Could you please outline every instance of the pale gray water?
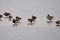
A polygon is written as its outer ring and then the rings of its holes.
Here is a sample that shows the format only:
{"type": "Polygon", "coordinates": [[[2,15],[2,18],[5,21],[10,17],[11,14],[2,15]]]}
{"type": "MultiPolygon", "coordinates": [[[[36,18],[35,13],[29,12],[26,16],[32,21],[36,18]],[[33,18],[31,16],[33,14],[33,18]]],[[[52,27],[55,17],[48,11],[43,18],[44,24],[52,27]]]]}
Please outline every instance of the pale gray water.
{"type": "Polygon", "coordinates": [[[6,19],[3,18],[3,21],[0,22],[0,40],[60,40],[60,27],[54,26],[57,24],[53,23],[57,20],[60,20],[60,0],[0,0],[0,14],[2,14],[7,11],[8,12],[10,12],[14,17],[17,16],[17,15],[22,17],[23,19],[22,18],[21,24],[17,25],[19,26],[14,27],[12,26],[12,22],[10,22],[6,19]],[[37,20],[35,24],[31,26],[26,25],[28,24],[27,19],[27,18],[31,17],[31,15],[36,15],[37,16],[37,20]],[[47,24],[46,21],[47,21],[46,16],[48,14],[53,15],[55,18],[54,22],[50,24],[47,24]]]}

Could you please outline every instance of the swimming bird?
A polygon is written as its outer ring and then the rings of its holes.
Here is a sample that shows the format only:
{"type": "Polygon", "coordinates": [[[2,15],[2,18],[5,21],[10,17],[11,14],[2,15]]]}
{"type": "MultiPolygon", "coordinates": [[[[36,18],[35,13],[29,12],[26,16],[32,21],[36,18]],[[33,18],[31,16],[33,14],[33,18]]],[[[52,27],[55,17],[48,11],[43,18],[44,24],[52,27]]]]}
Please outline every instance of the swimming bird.
{"type": "Polygon", "coordinates": [[[32,26],[33,23],[33,19],[28,19],[28,20],[32,26]]]}
{"type": "Polygon", "coordinates": [[[58,24],[55,26],[60,26],[60,20],[59,20],[54,23],[58,24]]]}
{"type": "Polygon", "coordinates": [[[7,17],[10,15],[11,15],[11,14],[7,12],[6,11],[3,15],[7,17]]]}
{"type": "Polygon", "coordinates": [[[50,22],[54,17],[55,16],[50,16],[48,13],[47,18],[50,22]]]}
{"type": "Polygon", "coordinates": [[[35,21],[37,17],[32,15],[32,20],[34,20],[35,21]]]}
{"type": "Polygon", "coordinates": [[[9,21],[11,21],[13,17],[14,16],[9,15],[9,21]]]}
{"type": "Polygon", "coordinates": [[[19,22],[21,22],[19,21],[23,18],[16,16],[16,21],[19,22]]]}
{"type": "Polygon", "coordinates": [[[17,24],[17,20],[15,19],[12,20],[13,26],[16,26],[17,24]]]}
{"type": "Polygon", "coordinates": [[[16,23],[16,20],[14,19],[11,21],[14,23],[16,23]]]}
{"type": "Polygon", "coordinates": [[[2,19],[3,15],[0,14],[0,21],[2,19]]]}

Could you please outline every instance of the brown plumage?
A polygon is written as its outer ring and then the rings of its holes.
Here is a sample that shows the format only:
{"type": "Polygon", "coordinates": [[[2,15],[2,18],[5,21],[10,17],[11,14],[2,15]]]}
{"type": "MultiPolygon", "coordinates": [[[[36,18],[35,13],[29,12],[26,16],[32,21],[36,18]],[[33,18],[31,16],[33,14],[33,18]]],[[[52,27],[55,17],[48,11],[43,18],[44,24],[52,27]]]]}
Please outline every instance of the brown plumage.
{"type": "Polygon", "coordinates": [[[48,13],[47,18],[50,22],[54,17],[49,15],[48,13]]]}
{"type": "MultiPolygon", "coordinates": [[[[33,19],[28,19],[28,20],[32,26],[33,23],[33,19]]],[[[28,23],[28,25],[29,25],[29,24],[28,23]]]]}
{"type": "Polygon", "coordinates": [[[19,21],[23,18],[16,16],[16,20],[19,21]]]}
{"type": "Polygon", "coordinates": [[[11,21],[14,23],[16,23],[16,20],[14,19],[11,21]]]}
{"type": "Polygon", "coordinates": [[[13,19],[12,22],[13,22],[13,26],[17,26],[17,22],[16,19],[13,19]]]}
{"type": "Polygon", "coordinates": [[[4,15],[0,15],[0,18],[4,17],[2,16],[4,15]]]}
{"type": "Polygon", "coordinates": [[[0,15],[0,21],[2,21],[2,19],[3,15],[0,15]]]}
{"type": "Polygon", "coordinates": [[[28,22],[29,21],[32,26],[34,20],[34,23],[37,17],[32,15],[32,18],[28,18],[28,22]]]}
{"type": "Polygon", "coordinates": [[[32,19],[34,20],[38,17],[32,15],[32,19]]]}
{"type": "Polygon", "coordinates": [[[11,15],[9,14],[11,13],[6,12],[2,15],[7,16],[11,15]]]}
{"type": "Polygon", "coordinates": [[[54,23],[58,24],[55,26],[60,26],[60,20],[59,20],[54,23]]]}
{"type": "Polygon", "coordinates": [[[9,15],[9,21],[11,21],[13,17],[14,16],[9,15]]]}
{"type": "Polygon", "coordinates": [[[28,21],[32,23],[33,21],[33,19],[28,19],[28,21]]]}

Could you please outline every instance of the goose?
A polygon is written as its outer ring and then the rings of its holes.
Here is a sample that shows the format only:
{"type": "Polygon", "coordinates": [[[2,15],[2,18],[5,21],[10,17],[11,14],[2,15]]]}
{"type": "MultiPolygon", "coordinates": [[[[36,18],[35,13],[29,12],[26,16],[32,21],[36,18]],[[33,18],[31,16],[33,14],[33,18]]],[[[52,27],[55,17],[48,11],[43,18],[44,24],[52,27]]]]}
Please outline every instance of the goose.
{"type": "Polygon", "coordinates": [[[47,18],[50,22],[54,17],[55,16],[50,16],[48,13],[47,18]]]}
{"type": "Polygon", "coordinates": [[[0,14],[0,18],[2,18],[4,16],[0,14]]]}
{"type": "Polygon", "coordinates": [[[9,21],[11,21],[13,17],[14,16],[9,15],[9,21]]]}
{"type": "Polygon", "coordinates": [[[34,19],[28,19],[28,20],[32,26],[33,22],[32,24],[33,20],[34,19]]]}
{"type": "Polygon", "coordinates": [[[16,17],[16,21],[19,22],[22,18],[17,16],[16,17]]]}
{"type": "Polygon", "coordinates": [[[14,19],[11,21],[14,23],[16,23],[16,20],[14,19]]]}
{"type": "Polygon", "coordinates": [[[60,26],[60,20],[59,20],[54,23],[58,24],[55,26],[60,26]]]}
{"type": "Polygon", "coordinates": [[[13,26],[17,26],[17,22],[16,19],[14,19],[12,20],[13,26]]]}
{"type": "Polygon", "coordinates": [[[37,17],[32,15],[32,20],[33,18],[34,22],[37,17]]]}
{"type": "Polygon", "coordinates": [[[6,11],[3,15],[7,17],[10,15],[11,15],[11,14],[7,12],[6,11]]]}
{"type": "Polygon", "coordinates": [[[3,15],[0,14],[0,21],[2,19],[3,15]]]}

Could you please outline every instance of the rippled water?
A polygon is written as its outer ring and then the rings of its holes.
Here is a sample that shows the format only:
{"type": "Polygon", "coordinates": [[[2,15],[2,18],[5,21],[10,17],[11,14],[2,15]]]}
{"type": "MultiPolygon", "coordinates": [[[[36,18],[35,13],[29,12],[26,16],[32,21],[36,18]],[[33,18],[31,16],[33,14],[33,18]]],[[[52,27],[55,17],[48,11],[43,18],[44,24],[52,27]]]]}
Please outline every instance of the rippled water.
{"type": "Polygon", "coordinates": [[[21,16],[22,18],[21,23],[17,26],[13,27],[12,24],[12,22],[10,22],[6,19],[5,18],[1,19],[4,21],[0,21],[0,40],[60,40],[60,27],[57,27],[55,23],[56,20],[60,20],[60,0],[0,0],[0,14],[3,14],[5,12],[10,12],[12,16],[13,14],[14,18],[16,16],[21,16]],[[31,15],[33,15],[37,16],[37,19],[35,24],[33,25],[27,25],[28,23],[27,19],[31,17],[31,15]],[[48,13],[49,14],[55,17],[54,22],[49,24],[45,21],[47,21],[46,17],[48,13]]]}

